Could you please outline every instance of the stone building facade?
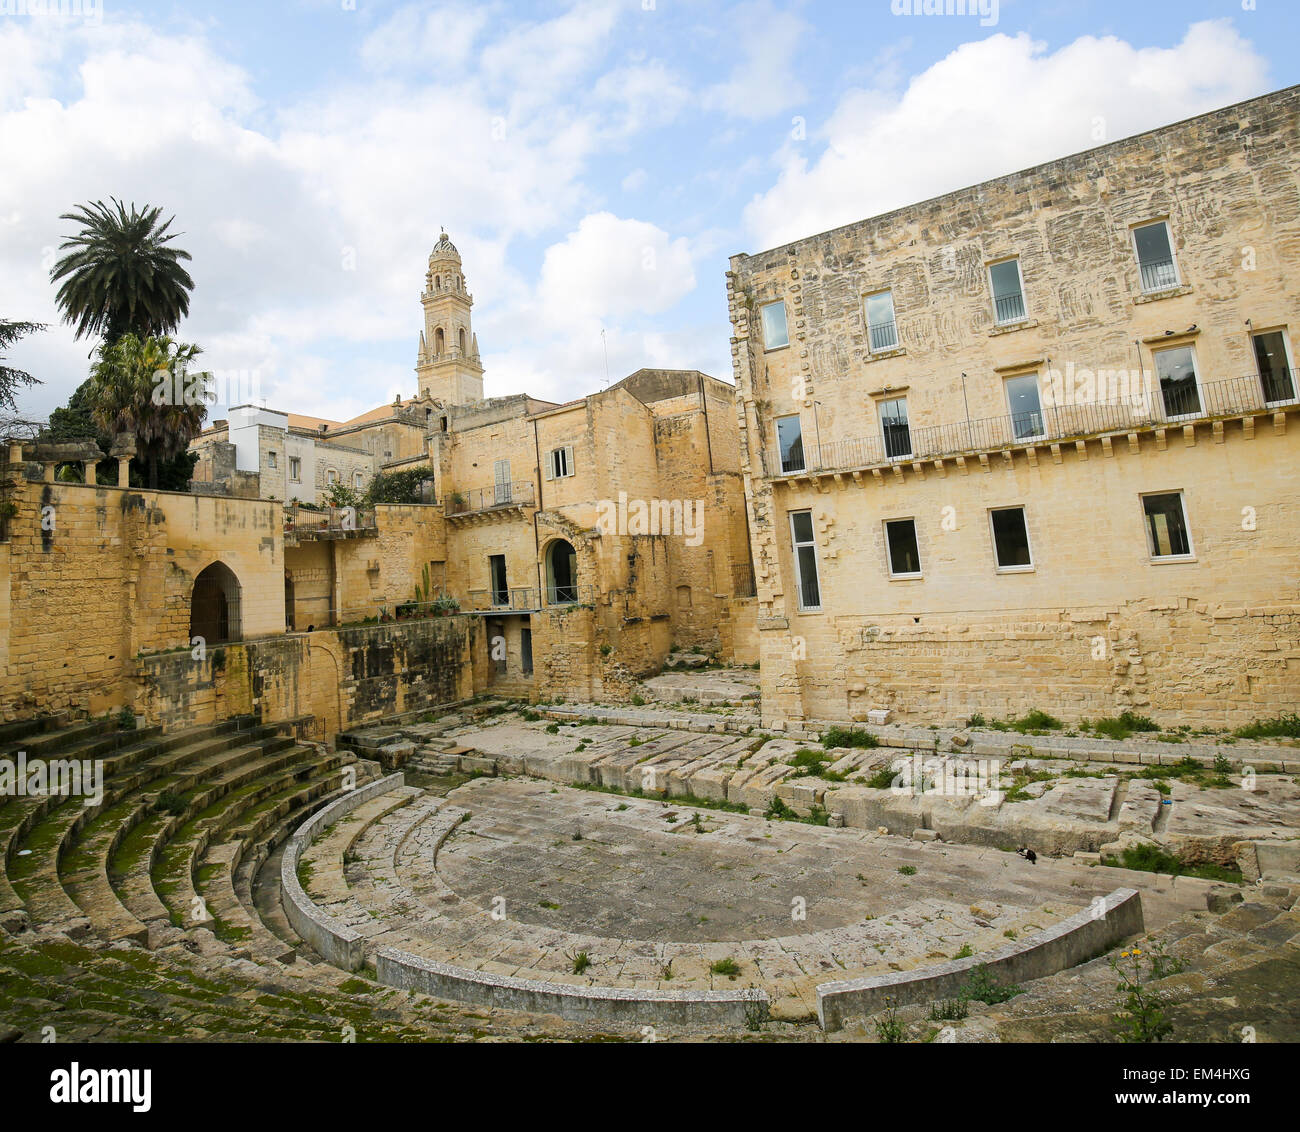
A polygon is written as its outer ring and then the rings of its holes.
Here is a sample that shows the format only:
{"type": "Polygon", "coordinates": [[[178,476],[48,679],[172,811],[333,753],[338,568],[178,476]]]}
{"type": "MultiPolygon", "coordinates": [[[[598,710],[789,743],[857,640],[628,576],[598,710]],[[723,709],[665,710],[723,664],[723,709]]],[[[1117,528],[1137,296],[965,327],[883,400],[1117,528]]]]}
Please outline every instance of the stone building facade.
{"type": "Polygon", "coordinates": [[[1300,707],[1300,533],[1300,409],[1292,339],[1300,322],[1300,88],[1290,89],[754,255],[733,256],[728,281],[740,446],[756,563],[765,722],[866,717],[873,708],[928,722],[1014,715],[1036,707],[1073,722],[1133,709],[1163,722],[1225,727],[1300,707]]]}

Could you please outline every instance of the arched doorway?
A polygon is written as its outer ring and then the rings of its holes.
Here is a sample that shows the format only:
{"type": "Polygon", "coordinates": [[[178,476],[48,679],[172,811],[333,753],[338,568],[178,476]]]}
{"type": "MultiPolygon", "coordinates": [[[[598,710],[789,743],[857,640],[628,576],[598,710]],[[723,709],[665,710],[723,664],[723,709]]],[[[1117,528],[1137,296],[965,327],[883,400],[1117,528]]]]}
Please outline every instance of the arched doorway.
{"type": "Polygon", "coordinates": [[[295,631],[295,599],[294,584],[290,575],[286,571],[284,580],[285,592],[285,618],[287,631],[291,632],[295,631]]]}
{"type": "Polygon", "coordinates": [[[576,553],[571,544],[564,540],[558,539],[549,544],[545,556],[548,604],[559,604],[576,603],[578,599],[576,553]]]}
{"type": "Polygon", "coordinates": [[[240,585],[234,573],[221,562],[214,562],[199,573],[195,580],[191,601],[190,638],[201,637],[207,645],[240,640],[240,585]]]}

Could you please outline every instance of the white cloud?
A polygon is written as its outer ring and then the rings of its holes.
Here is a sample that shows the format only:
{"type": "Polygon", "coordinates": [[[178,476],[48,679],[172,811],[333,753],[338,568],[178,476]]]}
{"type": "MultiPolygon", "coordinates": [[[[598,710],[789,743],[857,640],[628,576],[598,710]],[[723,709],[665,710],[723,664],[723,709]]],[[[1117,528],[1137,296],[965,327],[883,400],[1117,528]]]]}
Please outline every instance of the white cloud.
{"type": "Polygon", "coordinates": [[[739,53],[740,58],[726,80],[707,89],[703,97],[703,106],[735,117],[755,119],[773,115],[798,104],[806,98],[807,93],[794,67],[794,57],[807,28],[805,22],[791,12],[776,9],[770,0],[754,0],[731,9],[725,16],[725,24],[736,29],[735,42],[727,44],[728,53],[739,53]]]}
{"type": "Polygon", "coordinates": [[[749,204],[744,218],[758,248],[809,235],[1254,96],[1268,89],[1267,64],[1226,20],[1192,24],[1180,44],[1170,48],[1137,48],[1117,38],[1084,37],[1054,52],[1025,34],[1010,37],[1001,33],[960,47],[911,81],[901,95],[858,89],[844,96],[824,130],[825,150],[812,159],[801,145],[789,144],[779,156],[781,171],[777,184],[749,204]]]}
{"type": "Polygon", "coordinates": [[[684,237],[673,240],[663,230],[648,222],[619,218],[607,212],[588,215],[566,239],[547,250],[541,273],[540,296],[551,317],[565,319],[578,317],[615,318],[659,313],[670,308],[695,287],[695,275],[688,241],[684,237]]]}

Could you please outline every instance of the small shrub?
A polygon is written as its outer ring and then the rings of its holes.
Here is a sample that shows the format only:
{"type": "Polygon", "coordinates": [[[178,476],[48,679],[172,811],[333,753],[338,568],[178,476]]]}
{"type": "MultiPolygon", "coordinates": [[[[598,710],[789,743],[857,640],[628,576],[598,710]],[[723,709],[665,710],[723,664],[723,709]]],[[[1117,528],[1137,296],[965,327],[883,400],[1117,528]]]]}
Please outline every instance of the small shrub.
{"type": "Polygon", "coordinates": [[[933,1004],[929,1016],[929,1021],[958,1021],[966,1019],[969,1013],[969,1000],[959,997],[958,998],[938,1001],[933,1004]]]}
{"type": "Polygon", "coordinates": [[[898,868],[898,873],[904,876],[912,876],[916,875],[917,871],[916,867],[909,865],[905,865],[898,868]]]}
{"type": "Polygon", "coordinates": [[[867,749],[879,747],[880,743],[878,738],[869,732],[860,729],[837,727],[832,727],[822,735],[820,741],[825,748],[840,747],[867,749]]]}
{"type": "Polygon", "coordinates": [[[1094,726],[1097,733],[1106,738],[1121,740],[1128,738],[1135,732],[1158,732],[1161,728],[1148,717],[1127,710],[1116,717],[1098,719],[1094,726]]]}
{"type": "Polygon", "coordinates": [[[884,768],[874,773],[870,778],[865,781],[866,786],[876,789],[889,789],[893,784],[897,776],[895,772],[892,768],[884,768]]]}
{"type": "Polygon", "coordinates": [[[116,725],[119,730],[135,730],[137,725],[135,715],[128,706],[123,706],[118,713],[116,719],[116,725]]]}
{"type": "Polygon", "coordinates": [[[793,810],[781,799],[774,795],[764,816],[769,820],[790,820],[796,816],[793,810]]]}
{"type": "Polygon", "coordinates": [[[639,694],[634,694],[631,698],[630,703],[634,706],[640,707],[645,705],[647,701],[644,697],[639,694]]]}
{"type": "Polygon", "coordinates": [[[1161,951],[1144,956],[1142,949],[1134,948],[1108,960],[1118,979],[1116,990],[1124,994],[1122,1009],[1117,1016],[1120,1027],[1117,1032],[1122,1042],[1135,1044],[1160,1042],[1173,1031],[1173,1026],[1165,1017],[1157,996],[1152,993],[1147,985],[1172,972],[1156,960],[1165,958],[1161,951]]]}
{"type": "Polygon", "coordinates": [[[975,713],[968,718],[966,722],[966,727],[977,728],[982,728],[988,725],[985,716],[981,713],[975,713]]]}
{"type": "Polygon", "coordinates": [[[1293,712],[1268,720],[1262,720],[1238,729],[1233,733],[1236,737],[1248,739],[1275,738],[1300,738],[1300,713],[1293,712]]]}
{"type": "Polygon", "coordinates": [[[1020,987],[1012,984],[1000,985],[994,981],[986,964],[981,964],[974,968],[970,976],[959,992],[959,997],[969,1000],[981,1001],[989,1005],[995,1005],[1008,1001],[1022,992],[1020,987]]]}
{"type": "Polygon", "coordinates": [[[963,945],[954,956],[954,959],[962,959],[970,957],[974,954],[973,946],[968,942],[963,945]]]}
{"type": "Polygon", "coordinates": [[[545,727],[545,732],[554,735],[559,733],[559,723],[551,723],[545,727]]]}
{"type": "Polygon", "coordinates": [[[741,969],[739,964],[731,957],[727,957],[713,962],[710,966],[710,970],[712,974],[725,976],[731,979],[736,978],[741,969]]]}
{"type": "Polygon", "coordinates": [[[577,955],[572,957],[573,961],[572,967],[574,975],[580,975],[591,966],[591,960],[588,952],[584,950],[577,953],[577,955]]]}
{"type": "Polygon", "coordinates": [[[1065,726],[1060,720],[1038,709],[1033,709],[1020,719],[1013,722],[1012,726],[1022,733],[1031,731],[1060,730],[1065,726]]]}
{"type": "Polygon", "coordinates": [[[887,999],[887,1006],[875,1023],[875,1028],[879,1041],[883,1044],[899,1044],[903,1042],[904,1028],[897,1016],[897,1007],[895,999],[887,999]]]}
{"type": "Polygon", "coordinates": [[[187,802],[182,794],[173,791],[163,790],[157,797],[154,804],[154,811],[174,815],[183,814],[187,808],[187,802]]]}

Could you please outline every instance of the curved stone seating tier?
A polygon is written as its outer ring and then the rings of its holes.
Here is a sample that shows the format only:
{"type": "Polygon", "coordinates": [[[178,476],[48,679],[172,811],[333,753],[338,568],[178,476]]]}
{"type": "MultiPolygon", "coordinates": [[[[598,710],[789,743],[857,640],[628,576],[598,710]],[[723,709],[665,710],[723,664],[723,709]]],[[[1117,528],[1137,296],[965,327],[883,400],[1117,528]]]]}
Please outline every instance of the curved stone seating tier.
{"type": "Polygon", "coordinates": [[[199,860],[215,835],[245,807],[254,805],[302,773],[308,773],[318,760],[288,739],[281,739],[264,751],[249,751],[222,775],[204,784],[187,806],[187,820],[176,828],[157,856],[151,874],[154,889],[166,908],[173,924],[185,927],[212,927],[214,922],[195,886],[199,860]]]}
{"type": "MultiPolygon", "coordinates": [[[[1034,977],[1080,961],[1073,939],[1092,947],[1099,931],[1111,942],[1140,930],[1140,907],[1135,900],[1091,929],[1089,913],[1057,894],[1050,907],[1004,908],[985,900],[979,909],[932,897],[915,899],[875,919],[810,933],[715,943],[691,943],[613,938],[557,930],[506,916],[501,918],[452,891],[438,870],[438,852],[471,812],[445,799],[403,791],[356,801],[332,814],[321,812],[282,879],[299,887],[293,912],[326,940],[323,955],[349,970],[373,962],[379,980],[394,986],[506,1008],[550,1012],[581,1019],[636,1019],[676,1024],[686,1018],[729,1024],[748,1022],[769,1003],[777,1017],[816,1016],[828,976],[924,981],[938,972],[959,938],[974,948],[977,956],[965,967],[1024,951],[1038,957],[1034,977]],[[738,961],[752,987],[710,971],[712,963],[729,958],[738,961]],[[590,966],[575,974],[574,958],[585,952],[590,966]]],[[[646,807],[646,822],[662,820],[662,805],[629,799],[620,808],[646,807]]],[[[838,1008],[837,1020],[854,1010],[851,997],[838,1008]]],[[[474,785],[491,789],[491,779],[474,785]]],[[[844,830],[832,834],[842,844],[844,830]]]]}
{"type": "MultiPolygon", "coordinates": [[[[159,790],[180,789],[193,782],[222,762],[237,761],[256,747],[232,749],[231,744],[239,740],[240,732],[233,731],[183,746],[150,758],[132,759],[126,767],[111,774],[105,766],[104,795],[99,805],[87,805],[81,796],[67,796],[47,808],[29,825],[10,871],[10,879],[30,918],[36,922],[66,925],[72,935],[88,929],[90,921],[61,884],[60,863],[69,843],[90,823],[117,802],[150,786],[159,790]]],[[[277,742],[274,728],[263,728],[251,733],[262,741],[277,742]]]]}
{"type": "MultiPolygon", "coordinates": [[[[113,790],[113,797],[119,797],[135,783],[147,780],[149,772],[138,772],[128,779],[126,772],[151,758],[248,727],[248,717],[238,717],[220,724],[193,729],[166,737],[158,737],[156,728],[139,731],[108,732],[105,720],[42,734],[39,752],[27,751],[30,741],[18,742],[5,757],[13,761],[21,749],[27,756],[29,766],[36,759],[82,760],[87,758],[101,760],[105,785],[113,790]]],[[[23,908],[23,901],[14,890],[7,875],[9,862],[19,853],[19,844],[39,821],[54,808],[80,800],[57,794],[38,797],[0,797],[0,852],[6,869],[0,871],[0,913],[23,908]]],[[[111,804],[106,793],[105,804],[111,804]]]]}

